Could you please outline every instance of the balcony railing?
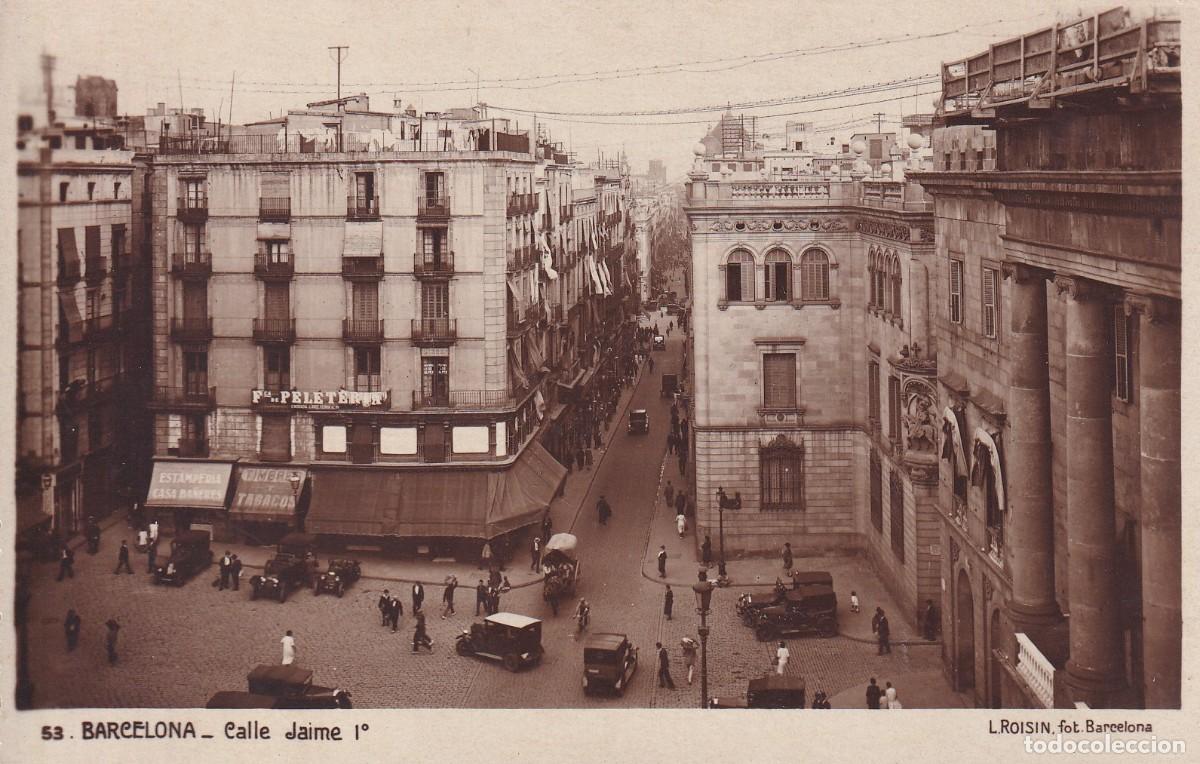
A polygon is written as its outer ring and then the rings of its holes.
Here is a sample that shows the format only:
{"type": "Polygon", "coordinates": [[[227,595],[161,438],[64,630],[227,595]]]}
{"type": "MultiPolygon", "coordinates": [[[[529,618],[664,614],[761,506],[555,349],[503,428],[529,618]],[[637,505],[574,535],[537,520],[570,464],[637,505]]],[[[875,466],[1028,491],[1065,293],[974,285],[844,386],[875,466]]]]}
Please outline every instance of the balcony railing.
{"type": "Polygon", "coordinates": [[[457,340],[457,334],[456,319],[442,318],[420,318],[411,320],[411,340],[417,344],[450,344],[457,340]]]}
{"type": "Polygon", "coordinates": [[[513,216],[527,214],[534,212],[536,208],[535,195],[531,193],[519,194],[521,193],[514,193],[509,195],[507,203],[507,216],[513,216]]]}
{"type": "Polygon", "coordinates": [[[431,395],[414,390],[412,396],[412,409],[417,410],[433,408],[470,409],[501,408],[510,408],[516,406],[516,397],[504,391],[482,390],[450,391],[444,395],[431,395]]]}
{"type": "Polygon", "coordinates": [[[200,196],[181,196],[177,198],[177,219],[186,222],[204,222],[208,217],[208,200],[206,195],[200,196]]]}
{"type": "Polygon", "coordinates": [[[376,343],[381,342],[384,336],[384,320],[345,318],[343,322],[343,337],[346,342],[355,343],[376,343]]]}
{"type": "Polygon", "coordinates": [[[214,407],[216,402],[216,387],[191,386],[187,387],[179,387],[157,386],[154,390],[154,394],[151,404],[161,408],[185,408],[206,410],[214,407]]]}
{"type": "Polygon", "coordinates": [[[1029,637],[1025,633],[1017,632],[1016,637],[1018,648],[1016,671],[1026,682],[1044,708],[1054,708],[1054,681],[1056,669],[1051,661],[1047,659],[1029,637]]]}
{"type": "Polygon", "coordinates": [[[347,220],[376,220],[380,218],[379,199],[378,195],[369,197],[363,196],[349,195],[347,202],[347,220]]]}
{"type": "Polygon", "coordinates": [[[103,280],[107,272],[107,265],[105,259],[101,256],[97,256],[86,257],[85,262],[86,272],[85,279],[90,284],[96,284],[103,280]]]}
{"type": "Polygon", "coordinates": [[[418,276],[433,277],[448,277],[454,274],[454,254],[451,250],[433,253],[414,252],[414,274],[418,276]]]}
{"type": "Polygon", "coordinates": [[[261,197],[259,208],[259,218],[261,222],[289,222],[291,214],[291,197],[261,197]]]}
{"type": "Polygon", "coordinates": [[[205,342],[211,340],[213,335],[213,324],[211,316],[203,318],[171,318],[171,335],[173,339],[180,341],[188,341],[205,342]]]}
{"type": "Polygon", "coordinates": [[[926,197],[922,188],[917,184],[898,181],[871,181],[863,180],[862,185],[862,200],[864,205],[883,209],[909,211],[930,211],[934,208],[932,201],[926,197]]]}
{"type": "Polygon", "coordinates": [[[384,271],[384,259],[382,255],[374,257],[342,257],[342,273],[343,277],[350,279],[376,280],[382,278],[384,271]]]}
{"type": "Polygon", "coordinates": [[[257,276],[267,278],[277,278],[290,279],[294,274],[294,263],[290,253],[286,253],[282,256],[259,252],[255,254],[254,271],[257,276]]]}
{"type": "Polygon", "coordinates": [[[172,257],[171,271],[177,275],[184,277],[208,277],[212,271],[212,258],[210,252],[195,252],[191,253],[175,252],[172,257]]]}
{"type": "Polygon", "coordinates": [[[180,438],[178,442],[178,457],[205,458],[209,456],[209,446],[207,440],[196,438],[180,438]]]}
{"type": "Polygon", "coordinates": [[[292,344],[296,335],[295,324],[295,319],[255,318],[253,324],[253,338],[255,342],[292,344]]]}
{"type": "Polygon", "coordinates": [[[70,260],[60,259],[58,265],[58,274],[57,281],[60,286],[69,286],[78,283],[82,275],[81,264],[79,260],[70,260]]]}
{"type": "Polygon", "coordinates": [[[423,195],[418,198],[418,217],[427,218],[445,218],[449,217],[449,208],[450,204],[448,196],[435,196],[423,195]]]}

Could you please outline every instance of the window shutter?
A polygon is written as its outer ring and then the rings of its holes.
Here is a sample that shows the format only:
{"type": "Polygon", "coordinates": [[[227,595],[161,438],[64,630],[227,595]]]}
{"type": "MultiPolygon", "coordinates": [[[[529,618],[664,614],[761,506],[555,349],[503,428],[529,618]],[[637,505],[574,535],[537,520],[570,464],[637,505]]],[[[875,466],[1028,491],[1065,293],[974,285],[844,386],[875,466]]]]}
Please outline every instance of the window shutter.
{"type": "Polygon", "coordinates": [[[880,458],[876,452],[872,451],[870,455],[870,501],[871,521],[877,531],[882,532],[882,470],[880,458]]]}
{"type": "Polygon", "coordinates": [[[448,298],[447,285],[439,283],[428,283],[422,285],[422,317],[428,319],[439,319],[448,317],[448,298]]]}
{"type": "Polygon", "coordinates": [[[900,387],[900,380],[895,377],[889,377],[888,383],[889,393],[889,437],[893,440],[899,439],[900,435],[901,398],[900,387]]]}
{"type": "Polygon", "coordinates": [[[752,259],[748,262],[743,262],[741,268],[741,289],[743,301],[751,301],[755,300],[755,266],[752,259]]]}
{"type": "Polygon", "coordinates": [[[1122,304],[1114,305],[1113,321],[1114,331],[1115,391],[1118,398],[1123,401],[1130,401],[1130,370],[1128,340],[1128,320],[1122,304]]]}
{"type": "Polygon", "coordinates": [[[741,283],[740,264],[735,262],[731,262],[726,265],[725,280],[725,297],[727,301],[734,302],[741,300],[741,283]]]}
{"type": "Polygon", "coordinates": [[[982,272],[983,281],[982,292],[983,330],[986,337],[996,337],[996,318],[995,314],[996,298],[995,289],[996,285],[994,269],[984,268],[982,272]]]}
{"type": "Polygon", "coordinates": [[[897,472],[893,471],[890,477],[890,535],[893,552],[902,563],[904,562],[904,505],[903,484],[897,472]]]}
{"type": "Polygon", "coordinates": [[[949,316],[950,320],[955,323],[961,323],[962,268],[962,263],[957,260],[950,260],[950,293],[949,316]]]}
{"type": "Polygon", "coordinates": [[[373,321],[378,320],[378,284],[373,283],[353,283],[353,318],[357,321],[373,321]]]}
{"type": "Polygon", "coordinates": [[[880,418],[880,371],[879,364],[872,361],[869,365],[868,383],[869,387],[869,417],[878,422],[880,418]]]}
{"type": "Polygon", "coordinates": [[[774,263],[768,262],[765,268],[764,275],[764,283],[765,299],[769,301],[774,300],[776,295],[774,263]]]}
{"type": "Polygon", "coordinates": [[[792,408],[796,406],[796,356],[792,353],[784,354],[767,354],[763,356],[764,388],[764,406],[768,408],[792,408]]]}
{"type": "Polygon", "coordinates": [[[290,197],[290,177],[289,173],[283,172],[265,172],[261,178],[261,197],[271,199],[286,199],[290,197]]]}
{"type": "Polygon", "coordinates": [[[289,284],[265,284],[265,295],[266,319],[271,320],[287,320],[290,316],[289,284]]]}

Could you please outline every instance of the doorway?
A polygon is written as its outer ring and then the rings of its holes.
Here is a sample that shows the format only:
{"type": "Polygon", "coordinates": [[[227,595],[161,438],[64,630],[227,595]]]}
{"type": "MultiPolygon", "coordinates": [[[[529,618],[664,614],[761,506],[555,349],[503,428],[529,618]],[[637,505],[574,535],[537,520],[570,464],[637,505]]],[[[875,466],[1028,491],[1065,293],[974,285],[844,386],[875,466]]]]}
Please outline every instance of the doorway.
{"type": "Polygon", "coordinates": [[[963,692],[973,690],[975,686],[975,657],[973,596],[968,575],[965,570],[960,570],[957,581],[955,622],[956,640],[956,659],[958,691],[963,692]]]}

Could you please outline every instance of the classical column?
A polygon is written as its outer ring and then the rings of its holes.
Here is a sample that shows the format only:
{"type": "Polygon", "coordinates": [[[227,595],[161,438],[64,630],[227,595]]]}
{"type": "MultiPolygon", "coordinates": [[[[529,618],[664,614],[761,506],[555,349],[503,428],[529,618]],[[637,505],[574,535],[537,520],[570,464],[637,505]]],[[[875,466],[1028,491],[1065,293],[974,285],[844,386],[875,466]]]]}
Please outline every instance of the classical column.
{"type": "Polygon", "coordinates": [[[1074,701],[1082,701],[1093,707],[1108,707],[1123,683],[1123,641],[1116,590],[1117,564],[1115,526],[1111,396],[1113,365],[1111,341],[1112,302],[1102,285],[1084,279],[1058,276],[1056,286],[1067,295],[1066,334],[1066,381],[1067,521],[1070,655],[1065,677],[1074,701]]]}
{"type": "MultiPolygon", "coordinates": [[[[1010,281],[1011,370],[1008,397],[1008,431],[1009,447],[1006,451],[1009,516],[1007,525],[1008,547],[1012,568],[1012,594],[1006,608],[1015,632],[1026,632],[1036,643],[1039,629],[1061,618],[1055,596],[1053,489],[1051,473],[1050,405],[1047,326],[1046,282],[1049,273],[1016,263],[1005,268],[1005,275],[1010,281]]],[[[1010,655],[1017,654],[1014,635],[1010,655]]]]}
{"type": "Polygon", "coordinates": [[[1144,698],[1146,708],[1179,709],[1181,701],[1181,578],[1181,448],[1180,433],[1181,335],[1179,303],[1172,300],[1138,296],[1129,298],[1126,306],[1142,313],[1138,324],[1139,404],[1141,435],[1141,538],[1144,664],[1144,698]]]}

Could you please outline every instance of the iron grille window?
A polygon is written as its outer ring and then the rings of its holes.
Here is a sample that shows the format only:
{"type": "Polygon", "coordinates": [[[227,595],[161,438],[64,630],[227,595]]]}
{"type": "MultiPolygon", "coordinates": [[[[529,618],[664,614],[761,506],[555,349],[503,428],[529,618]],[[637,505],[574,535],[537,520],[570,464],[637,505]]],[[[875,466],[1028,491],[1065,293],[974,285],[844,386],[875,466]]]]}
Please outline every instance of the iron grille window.
{"type": "Polygon", "coordinates": [[[982,324],[983,332],[986,337],[993,338],[997,337],[997,305],[998,301],[997,288],[997,270],[985,267],[982,270],[982,298],[981,302],[982,312],[982,324]]]}
{"type": "Polygon", "coordinates": [[[880,381],[880,364],[874,360],[868,363],[868,376],[869,418],[874,422],[878,423],[881,418],[880,381]]]}
{"type": "Polygon", "coordinates": [[[891,471],[890,476],[890,536],[892,550],[902,564],[905,560],[904,543],[904,493],[902,480],[896,471],[891,471]]]}
{"type": "Polygon", "coordinates": [[[900,381],[897,377],[891,376],[888,380],[889,404],[889,429],[888,427],[889,438],[894,442],[898,441],[900,437],[900,428],[902,408],[900,381]]]}
{"type": "Polygon", "coordinates": [[[801,264],[802,299],[808,301],[828,301],[830,297],[829,276],[829,262],[827,254],[821,250],[809,250],[802,255],[801,264]]]}
{"type": "Polygon", "coordinates": [[[1127,402],[1131,400],[1131,369],[1129,347],[1129,331],[1128,318],[1125,313],[1123,305],[1117,303],[1114,307],[1113,319],[1115,375],[1114,384],[1114,389],[1116,396],[1119,400],[1127,402]]]}
{"type": "Polygon", "coordinates": [[[800,511],[804,509],[803,484],[803,448],[790,445],[764,447],[760,457],[762,500],[762,510],[767,511],[800,511]]]}
{"type": "Polygon", "coordinates": [[[870,507],[872,524],[878,532],[882,533],[882,467],[880,459],[877,453],[872,451],[870,455],[870,507]]]}
{"type": "Polygon", "coordinates": [[[763,355],[764,404],[765,408],[795,408],[797,404],[796,357],[795,353],[773,353],[763,355]]]}
{"type": "Polygon", "coordinates": [[[962,320],[963,268],[963,262],[952,258],[949,262],[949,319],[952,323],[961,324],[962,320]]]}

